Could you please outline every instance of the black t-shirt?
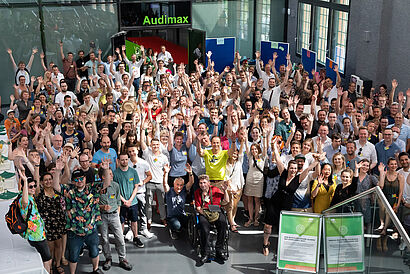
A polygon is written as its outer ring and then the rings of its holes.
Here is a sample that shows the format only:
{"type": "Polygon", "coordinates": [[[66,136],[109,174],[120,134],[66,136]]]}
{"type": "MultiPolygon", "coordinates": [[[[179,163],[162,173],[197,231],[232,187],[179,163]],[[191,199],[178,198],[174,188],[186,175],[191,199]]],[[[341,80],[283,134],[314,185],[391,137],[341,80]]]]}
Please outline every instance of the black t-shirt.
{"type": "Polygon", "coordinates": [[[88,78],[88,71],[87,69],[83,71],[80,68],[84,66],[87,61],[90,60],[89,55],[85,56],[82,59],[80,58],[76,60],[76,65],[78,69],[77,71],[79,76],[82,78],[83,77],[88,78]]]}
{"type": "Polygon", "coordinates": [[[335,205],[345,200],[354,196],[356,192],[357,188],[358,181],[358,177],[353,177],[352,183],[348,186],[345,188],[344,189],[342,184],[337,185],[335,192],[330,205],[331,206],[335,205]]]}
{"type": "Polygon", "coordinates": [[[86,183],[89,184],[94,182],[95,180],[95,174],[93,168],[90,167],[86,172],[85,170],[86,183]]]}

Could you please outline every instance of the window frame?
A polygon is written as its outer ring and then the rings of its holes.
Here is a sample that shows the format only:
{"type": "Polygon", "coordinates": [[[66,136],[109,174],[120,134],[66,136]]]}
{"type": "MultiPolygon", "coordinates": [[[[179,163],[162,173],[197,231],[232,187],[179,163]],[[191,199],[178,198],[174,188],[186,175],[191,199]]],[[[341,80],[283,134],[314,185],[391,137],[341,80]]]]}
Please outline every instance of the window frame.
{"type": "MultiPolygon", "coordinates": [[[[316,42],[315,37],[315,32],[316,20],[318,15],[317,8],[325,8],[329,9],[327,33],[326,42],[327,40],[326,51],[326,57],[333,59],[332,57],[335,55],[335,47],[338,43],[333,41],[334,15],[335,11],[346,12],[348,16],[347,17],[347,25],[345,47],[345,53],[344,62],[345,64],[343,72],[339,72],[343,75],[345,74],[347,61],[348,33],[350,21],[350,5],[352,0],[350,0],[348,5],[336,3],[337,0],[330,0],[326,1],[322,0],[298,0],[297,7],[296,32],[296,43],[295,52],[296,56],[301,57],[301,48],[298,48],[302,25],[301,27],[300,23],[300,16],[302,11],[301,4],[307,4],[311,6],[310,13],[310,32],[308,44],[309,44],[309,50],[313,50],[314,46],[316,42]]],[[[317,64],[320,68],[325,67],[326,64],[321,62],[318,58],[317,64]]]]}

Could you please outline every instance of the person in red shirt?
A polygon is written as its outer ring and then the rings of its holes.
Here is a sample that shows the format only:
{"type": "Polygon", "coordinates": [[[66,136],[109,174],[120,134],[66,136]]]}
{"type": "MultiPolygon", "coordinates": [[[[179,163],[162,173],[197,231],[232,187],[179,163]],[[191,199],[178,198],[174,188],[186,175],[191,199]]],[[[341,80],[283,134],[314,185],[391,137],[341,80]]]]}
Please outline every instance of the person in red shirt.
{"type": "MultiPolygon", "coordinates": [[[[209,241],[210,229],[210,223],[205,215],[205,211],[210,210],[210,204],[211,205],[221,207],[221,202],[228,203],[229,201],[229,196],[227,192],[228,186],[227,182],[221,185],[221,189],[225,192],[223,192],[218,188],[210,185],[210,180],[208,175],[203,174],[198,177],[200,188],[196,190],[194,195],[195,199],[195,205],[196,209],[199,214],[200,237],[201,245],[201,254],[200,263],[205,263],[210,261],[210,245],[209,241]]],[[[224,239],[226,235],[226,227],[227,225],[225,216],[221,210],[219,213],[219,218],[214,222],[217,229],[217,239],[215,247],[216,251],[216,255],[215,259],[223,261],[227,261],[227,257],[222,253],[224,239]]],[[[212,206],[211,207],[212,212],[212,206]]]]}

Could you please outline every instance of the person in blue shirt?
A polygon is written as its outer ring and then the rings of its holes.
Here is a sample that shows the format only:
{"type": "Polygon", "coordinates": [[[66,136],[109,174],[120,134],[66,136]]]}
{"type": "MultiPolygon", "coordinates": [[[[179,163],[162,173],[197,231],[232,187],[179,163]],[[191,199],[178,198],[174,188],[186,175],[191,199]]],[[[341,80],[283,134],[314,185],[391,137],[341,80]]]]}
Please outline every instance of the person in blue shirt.
{"type": "Polygon", "coordinates": [[[395,153],[400,153],[400,149],[393,141],[393,132],[391,128],[386,128],[383,132],[383,137],[384,139],[375,145],[375,147],[377,155],[378,162],[387,165],[388,159],[391,158],[395,158],[395,153]]]}
{"type": "Polygon", "coordinates": [[[176,178],[173,183],[173,187],[169,187],[168,182],[168,174],[170,171],[170,167],[168,164],[164,166],[163,170],[164,170],[163,184],[167,206],[167,220],[171,238],[175,241],[178,237],[177,233],[180,233],[181,227],[187,224],[189,218],[184,209],[185,205],[186,197],[191,188],[194,183],[194,179],[192,170],[191,166],[187,162],[185,170],[189,176],[189,181],[184,187],[184,179],[181,177],[176,178]]]}
{"type": "Polygon", "coordinates": [[[224,125],[223,127],[223,122],[219,120],[218,113],[218,109],[215,107],[210,109],[210,117],[205,117],[199,121],[199,124],[205,123],[207,127],[207,132],[211,135],[219,136],[222,132],[223,134],[224,125]]]}
{"type": "Polygon", "coordinates": [[[108,159],[110,162],[110,168],[115,171],[116,167],[117,154],[114,149],[110,148],[111,144],[111,140],[110,140],[109,136],[103,136],[100,143],[101,145],[101,149],[97,150],[92,159],[92,164],[93,168],[94,168],[98,167],[96,166],[101,163],[102,159],[108,159]]]}

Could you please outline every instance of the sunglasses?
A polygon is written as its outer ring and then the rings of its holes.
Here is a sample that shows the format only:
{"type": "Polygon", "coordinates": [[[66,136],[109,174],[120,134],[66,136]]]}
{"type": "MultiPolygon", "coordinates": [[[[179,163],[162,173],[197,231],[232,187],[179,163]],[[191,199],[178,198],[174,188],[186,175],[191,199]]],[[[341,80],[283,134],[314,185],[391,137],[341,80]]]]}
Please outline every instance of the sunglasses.
{"type": "Polygon", "coordinates": [[[28,187],[29,189],[33,189],[37,187],[37,184],[33,184],[35,185],[29,185],[28,187]]]}
{"type": "Polygon", "coordinates": [[[74,182],[76,182],[76,183],[83,180],[84,177],[80,177],[75,179],[74,178],[74,182]]]}

